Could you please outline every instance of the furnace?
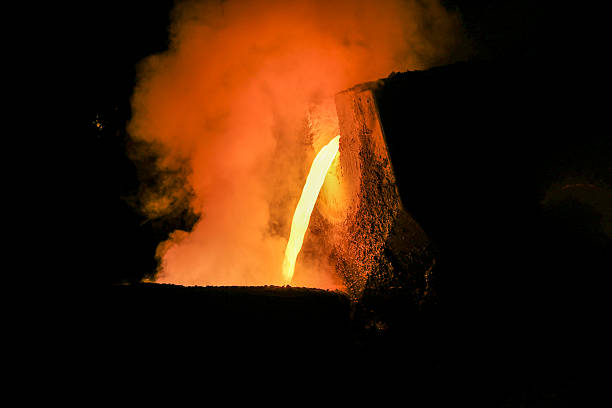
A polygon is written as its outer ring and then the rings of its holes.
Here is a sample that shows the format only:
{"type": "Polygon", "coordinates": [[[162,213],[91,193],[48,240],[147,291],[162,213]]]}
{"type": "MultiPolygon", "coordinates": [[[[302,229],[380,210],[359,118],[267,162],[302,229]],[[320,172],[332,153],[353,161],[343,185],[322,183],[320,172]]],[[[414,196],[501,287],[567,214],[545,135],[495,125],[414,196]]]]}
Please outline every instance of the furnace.
{"type": "Polygon", "coordinates": [[[331,220],[328,225],[327,239],[332,248],[330,253],[337,272],[342,278],[351,296],[358,299],[367,287],[374,290],[385,287],[411,286],[423,295],[429,287],[428,279],[435,261],[429,238],[418,224],[403,207],[377,106],[375,94],[378,82],[369,82],[336,94],[335,101],[341,138],[337,176],[342,189],[342,199],[346,202],[341,220],[331,220]]]}

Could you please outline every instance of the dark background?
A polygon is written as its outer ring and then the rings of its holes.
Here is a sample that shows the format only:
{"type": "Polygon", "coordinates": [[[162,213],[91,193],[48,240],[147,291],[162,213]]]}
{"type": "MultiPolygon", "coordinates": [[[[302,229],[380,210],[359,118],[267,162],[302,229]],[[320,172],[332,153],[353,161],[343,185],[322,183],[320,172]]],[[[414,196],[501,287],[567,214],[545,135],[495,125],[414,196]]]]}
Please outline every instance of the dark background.
{"type": "MultiPolygon", "coordinates": [[[[430,376],[440,389],[453,390],[455,398],[479,393],[490,406],[521,404],[565,406],[578,397],[577,384],[589,365],[599,358],[598,334],[604,324],[601,309],[604,275],[610,268],[610,237],[602,228],[612,181],[612,145],[601,119],[606,117],[602,103],[605,29],[595,4],[563,6],[556,2],[446,0],[444,4],[461,14],[472,51],[466,61],[424,72],[392,75],[376,95],[404,205],[431,237],[441,252],[437,274],[438,305],[425,313],[412,310],[409,299],[373,300],[354,316],[348,334],[359,358],[370,361],[368,372],[385,371],[394,359],[413,369],[410,380],[430,376]],[[544,201],[552,185],[563,186],[566,180],[589,186],[605,205],[590,206],[579,189],[561,199],[544,201]],[[387,324],[386,335],[378,336],[376,322],[387,324]],[[473,371],[480,373],[469,381],[463,377],[473,371]]],[[[130,97],[135,81],[135,66],[143,57],[167,49],[170,2],[106,2],[90,2],[78,27],[81,43],[75,77],[80,88],[77,144],[82,160],[78,169],[76,212],[83,221],[75,233],[79,240],[74,288],[86,297],[92,287],[101,287],[116,305],[105,319],[119,318],[125,328],[133,321],[120,314],[126,304],[139,312],[153,313],[160,308],[153,295],[138,295],[139,309],[107,284],[139,281],[155,273],[155,248],[174,228],[188,228],[196,218],[186,210],[180,217],[146,220],[132,205],[140,184],[147,181],[126,154],[131,144],[124,128],[130,117],[130,97]]],[[[148,328],[124,341],[136,348],[159,337],[159,332],[148,328]]],[[[336,344],[347,332],[333,334],[336,344]]],[[[176,291],[166,299],[181,299],[176,291]]],[[[201,301],[183,301],[193,306],[201,301]]],[[[239,310],[227,314],[239,317],[239,310]]]]}

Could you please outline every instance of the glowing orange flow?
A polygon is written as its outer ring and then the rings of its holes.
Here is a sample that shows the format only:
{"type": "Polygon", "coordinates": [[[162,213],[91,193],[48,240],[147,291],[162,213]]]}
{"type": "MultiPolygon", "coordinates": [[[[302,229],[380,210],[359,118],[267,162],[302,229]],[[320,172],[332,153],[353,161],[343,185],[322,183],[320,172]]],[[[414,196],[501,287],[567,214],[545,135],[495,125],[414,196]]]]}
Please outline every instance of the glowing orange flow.
{"type": "Polygon", "coordinates": [[[302,246],[304,238],[314,206],[328,171],[339,150],[339,142],[340,136],[338,135],[322,148],[313,161],[293,217],[290,235],[285,252],[282,271],[284,280],[287,284],[291,282],[294,272],[296,260],[302,246]]]}

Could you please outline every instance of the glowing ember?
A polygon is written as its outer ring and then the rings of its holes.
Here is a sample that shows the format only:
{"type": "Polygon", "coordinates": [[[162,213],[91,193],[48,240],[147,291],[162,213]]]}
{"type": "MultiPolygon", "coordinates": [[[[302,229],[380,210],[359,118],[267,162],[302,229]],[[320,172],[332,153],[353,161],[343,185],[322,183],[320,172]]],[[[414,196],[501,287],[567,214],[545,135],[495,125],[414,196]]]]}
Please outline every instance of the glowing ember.
{"type": "Polygon", "coordinates": [[[297,257],[302,247],[304,236],[306,232],[314,206],[328,171],[338,152],[340,135],[338,135],[322,148],[315,158],[308,175],[293,217],[290,236],[285,252],[282,271],[285,282],[290,283],[293,276],[297,257]]]}

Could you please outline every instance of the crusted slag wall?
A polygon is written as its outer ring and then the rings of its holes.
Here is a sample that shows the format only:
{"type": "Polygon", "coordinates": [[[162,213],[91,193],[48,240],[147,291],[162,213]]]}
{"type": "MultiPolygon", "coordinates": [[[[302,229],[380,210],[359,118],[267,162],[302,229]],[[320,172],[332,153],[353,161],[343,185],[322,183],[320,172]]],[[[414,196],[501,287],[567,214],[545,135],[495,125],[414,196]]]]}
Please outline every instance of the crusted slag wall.
{"type": "Polygon", "coordinates": [[[341,137],[338,173],[347,193],[348,207],[343,221],[334,225],[331,230],[333,250],[337,270],[345,282],[350,293],[355,298],[360,298],[366,290],[377,291],[383,289],[397,288],[406,289],[413,293],[417,301],[421,301],[431,293],[430,281],[432,269],[435,261],[428,237],[421,228],[403,208],[379,116],[374,91],[377,83],[367,83],[336,94],[336,106],[341,137]]]}

